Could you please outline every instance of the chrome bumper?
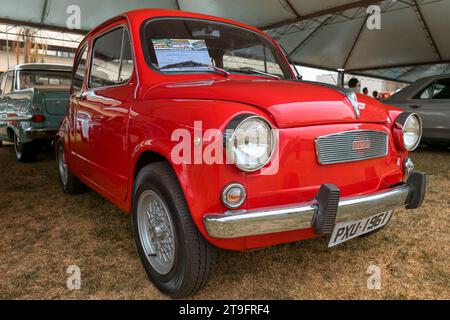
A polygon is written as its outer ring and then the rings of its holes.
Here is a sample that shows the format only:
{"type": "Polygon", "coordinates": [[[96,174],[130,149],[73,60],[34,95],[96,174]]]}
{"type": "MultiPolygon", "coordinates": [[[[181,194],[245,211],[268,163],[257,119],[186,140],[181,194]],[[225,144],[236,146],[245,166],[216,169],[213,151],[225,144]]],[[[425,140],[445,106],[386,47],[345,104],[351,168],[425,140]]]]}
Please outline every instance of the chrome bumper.
{"type": "Polygon", "coordinates": [[[30,128],[25,130],[24,131],[26,138],[32,140],[49,139],[53,139],[56,135],[58,130],[54,129],[34,129],[30,128]]]}
{"type": "Polygon", "coordinates": [[[242,212],[232,212],[220,214],[207,214],[204,218],[204,224],[209,235],[214,238],[226,239],[269,234],[312,228],[316,230],[322,228],[316,228],[317,218],[322,208],[326,207],[325,218],[329,222],[330,214],[334,224],[325,232],[321,234],[330,234],[336,223],[358,220],[380,213],[399,208],[415,209],[421,206],[425,195],[426,183],[426,175],[419,172],[413,172],[407,182],[401,186],[364,196],[342,198],[337,201],[334,210],[329,208],[332,201],[327,202],[322,200],[314,201],[297,205],[246,211],[242,212]]]}

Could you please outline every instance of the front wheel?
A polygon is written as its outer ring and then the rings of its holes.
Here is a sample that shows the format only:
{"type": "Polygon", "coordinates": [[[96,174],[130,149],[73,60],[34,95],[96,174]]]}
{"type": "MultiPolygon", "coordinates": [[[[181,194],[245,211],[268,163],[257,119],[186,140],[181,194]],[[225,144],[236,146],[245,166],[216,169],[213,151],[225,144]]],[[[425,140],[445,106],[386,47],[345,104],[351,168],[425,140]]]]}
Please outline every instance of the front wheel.
{"type": "Polygon", "coordinates": [[[38,149],[36,143],[34,142],[25,143],[21,143],[17,135],[14,135],[14,152],[15,150],[16,159],[20,162],[26,163],[27,162],[33,162],[37,160],[38,153],[38,149]]]}
{"type": "Polygon", "coordinates": [[[132,227],[139,255],[149,278],[160,291],[174,298],[181,298],[191,296],[203,288],[210,279],[217,255],[216,249],[204,239],[197,229],[192,219],[179,183],[172,169],[168,163],[160,162],[148,166],[142,169],[136,179],[133,197],[132,220],[132,227]]]}

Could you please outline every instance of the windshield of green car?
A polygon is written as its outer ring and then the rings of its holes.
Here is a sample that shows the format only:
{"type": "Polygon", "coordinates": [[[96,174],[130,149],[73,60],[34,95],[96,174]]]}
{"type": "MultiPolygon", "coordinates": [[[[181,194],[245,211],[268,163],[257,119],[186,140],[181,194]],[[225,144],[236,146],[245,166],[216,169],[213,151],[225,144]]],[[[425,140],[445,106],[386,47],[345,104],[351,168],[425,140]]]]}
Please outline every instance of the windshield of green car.
{"type": "Polygon", "coordinates": [[[164,18],[149,21],[144,25],[143,40],[144,50],[151,68],[164,73],[196,73],[217,72],[219,68],[232,74],[244,74],[272,78],[289,79],[293,78],[290,66],[286,63],[281,54],[269,39],[254,31],[236,26],[204,20],[164,18]]]}
{"type": "Polygon", "coordinates": [[[71,80],[72,76],[71,72],[63,71],[57,71],[35,70],[31,71],[24,70],[20,70],[18,76],[18,90],[22,90],[31,88],[44,89],[69,89],[71,85],[71,80]]]}

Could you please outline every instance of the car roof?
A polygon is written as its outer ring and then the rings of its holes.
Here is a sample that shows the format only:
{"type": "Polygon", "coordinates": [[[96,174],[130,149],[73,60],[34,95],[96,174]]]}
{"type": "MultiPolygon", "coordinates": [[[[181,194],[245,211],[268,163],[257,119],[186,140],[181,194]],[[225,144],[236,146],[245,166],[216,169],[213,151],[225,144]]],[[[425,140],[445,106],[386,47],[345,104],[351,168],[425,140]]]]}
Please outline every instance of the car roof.
{"type": "Polygon", "coordinates": [[[419,81],[427,81],[435,79],[450,78],[450,73],[445,73],[447,74],[440,74],[426,77],[418,79],[416,82],[419,81]]]}
{"type": "Polygon", "coordinates": [[[29,63],[25,64],[20,64],[14,67],[7,71],[13,71],[24,70],[33,71],[37,70],[50,71],[66,71],[71,72],[73,67],[72,65],[62,64],[57,64],[37,63],[29,63]]]}
{"type": "Polygon", "coordinates": [[[391,96],[390,98],[386,99],[387,102],[397,100],[408,99],[412,97],[417,94],[421,90],[435,81],[441,79],[450,78],[450,74],[448,73],[446,74],[441,74],[427,77],[421,78],[417,80],[408,86],[391,96]]]}
{"type": "Polygon", "coordinates": [[[214,16],[209,15],[190,12],[186,11],[166,9],[137,9],[135,10],[129,11],[110,19],[106,21],[94,28],[87,34],[85,39],[96,33],[100,30],[112,23],[118,20],[122,19],[126,19],[136,25],[140,26],[144,22],[150,19],[155,18],[189,18],[209,20],[225,23],[249,29],[263,34],[265,33],[256,28],[236,21],[214,16]]]}

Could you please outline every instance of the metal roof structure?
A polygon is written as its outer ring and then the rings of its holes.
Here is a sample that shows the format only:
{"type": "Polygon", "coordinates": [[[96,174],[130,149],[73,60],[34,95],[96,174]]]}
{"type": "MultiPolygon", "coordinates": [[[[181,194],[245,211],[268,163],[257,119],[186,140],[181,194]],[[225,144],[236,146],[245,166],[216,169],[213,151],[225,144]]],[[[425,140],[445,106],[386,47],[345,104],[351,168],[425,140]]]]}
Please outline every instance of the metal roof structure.
{"type": "Polygon", "coordinates": [[[450,0],[243,0],[130,0],[126,1],[106,0],[99,1],[85,0],[0,0],[0,23],[15,25],[25,25],[39,28],[83,34],[102,22],[125,11],[140,8],[164,8],[198,12],[228,18],[261,28],[275,38],[286,50],[289,55],[296,64],[335,71],[341,69],[349,73],[408,82],[424,76],[449,72],[450,62],[450,42],[447,37],[450,30],[450,0]],[[381,20],[380,29],[371,30],[366,26],[374,11],[368,11],[368,6],[378,5],[381,20]],[[80,30],[68,30],[67,20],[79,8],[81,21],[80,30]]]}

